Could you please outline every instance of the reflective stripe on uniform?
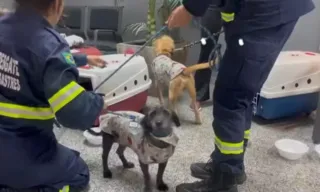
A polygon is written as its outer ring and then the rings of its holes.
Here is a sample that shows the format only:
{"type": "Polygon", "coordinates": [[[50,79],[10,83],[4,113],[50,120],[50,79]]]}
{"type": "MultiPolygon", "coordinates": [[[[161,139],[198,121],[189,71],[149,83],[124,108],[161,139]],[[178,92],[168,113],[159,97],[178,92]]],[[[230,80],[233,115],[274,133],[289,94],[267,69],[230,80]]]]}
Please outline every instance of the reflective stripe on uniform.
{"type": "Polygon", "coordinates": [[[244,139],[249,139],[250,137],[250,132],[251,134],[250,130],[246,130],[244,133],[244,139]]]}
{"type": "Polygon", "coordinates": [[[54,118],[54,115],[51,108],[37,107],[32,107],[14,104],[12,104],[0,102],[0,115],[7,117],[14,118],[26,119],[37,120],[48,120],[54,118]]]}
{"type": "Polygon", "coordinates": [[[61,89],[50,98],[49,101],[50,104],[52,109],[54,112],[55,113],[58,111],[74,99],[82,92],[85,91],[84,88],[79,85],[74,81],[71,82],[61,89]]]}
{"type": "Polygon", "coordinates": [[[227,13],[221,12],[221,18],[226,22],[230,22],[234,20],[235,14],[236,13],[227,13]]]}
{"type": "Polygon", "coordinates": [[[70,188],[68,184],[67,186],[65,186],[60,190],[58,191],[61,192],[70,192],[70,188]]]}
{"type": "Polygon", "coordinates": [[[215,137],[215,143],[222,154],[229,155],[235,155],[242,154],[244,151],[244,141],[243,141],[239,143],[233,143],[225,142],[221,141],[218,137],[215,137]]]}

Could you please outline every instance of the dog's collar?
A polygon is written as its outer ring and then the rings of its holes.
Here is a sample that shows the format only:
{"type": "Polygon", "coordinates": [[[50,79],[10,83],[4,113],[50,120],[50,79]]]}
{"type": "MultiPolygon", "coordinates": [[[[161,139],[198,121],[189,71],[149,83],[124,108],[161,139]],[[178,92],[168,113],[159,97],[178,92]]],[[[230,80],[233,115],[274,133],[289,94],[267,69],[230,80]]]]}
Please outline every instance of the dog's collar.
{"type": "Polygon", "coordinates": [[[173,53],[165,53],[167,54],[164,53],[160,53],[155,56],[159,56],[163,55],[168,57],[171,58],[173,53]]]}
{"type": "Polygon", "coordinates": [[[171,145],[174,146],[176,146],[179,140],[178,136],[173,132],[173,133],[165,137],[158,137],[154,136],[151,132],[150,135],[150,136],[157,140],[158,140],[171,145]]]}

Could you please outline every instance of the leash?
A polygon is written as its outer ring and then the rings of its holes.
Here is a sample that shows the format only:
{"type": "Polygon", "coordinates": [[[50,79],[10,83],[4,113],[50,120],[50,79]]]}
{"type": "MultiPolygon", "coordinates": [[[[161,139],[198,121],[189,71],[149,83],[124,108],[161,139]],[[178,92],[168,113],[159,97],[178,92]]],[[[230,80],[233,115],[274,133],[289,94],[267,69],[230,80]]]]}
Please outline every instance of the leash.
{"type": "MultiPolygon", "coordinates": [[[[107,77],[101,81],[93,91],[94,92],[95,92],[107,81],[123,67],[132,59],[136,56],[153,40],[165,30],[169,27],[166,25],[165,25],[147,40],[145,44],[140,48],[131,56],[122,64],[114,71],[107,77]]],[[[54,123],[58,128],[61,128],[61,126],[59,122],[58,122],[55,118],[54,123]]],[[[107,111],[107,113],[111,113],[116,115],[120,115],[121,117],[121,114],[115,113],[111,111],[107,111]]],[[[61,79],[63,73],[67,70],[69,70],[69,68],[65,70],[60,74],[59,79],[61,79]]],[[[132,119],[132,117],[130,117],[128,118],[132,119]]],[[[104,95],[103,93],[102,95],[104,95]]]]}
{"type": "Polygon", "coordinates": [[[206,27],[202,26],[200,22],[195,20],[194,21],[195,25],[196,25],[204,31],[212,41],[214,45],[214,47],[211,52],[209,56],[208,61],[210,66],[215,66],[218,71],[219,65],[219,64],[222,58],[221,49],[221,44],[218,44],[217,40],[215,38],[216,36],[221,34],[225,32],[222,30],[220,30],[220,32],[212,34],[211,33],[206,27]],[[216,65],[214,65],[214,62],[217,61],[216,65]]]}
{"type": "MultiPolygon", "coordinates": [[[[214,66],[213,63],[217,57],[219,62],[221,59],[221,45],[217,43],[215,37],[223,33],[223,30],[220,31],[216,33],[212,33],[199,23],[197,24],[206,32],[208,36],[199,40],[191,42],[192,43],[187,44],[180,48],[175,49],[175,51],[184,50],[188,48],[192,47],[198,44],[202,44],[203,46],[203,41],[212,40],[214,45],[215,45],[209,56],[208,60],[210,66],[214,66]]],[[[157,33],[148,39],[144,45],[129,58],[118,68],[111,74],[100,83],[94,90],[95,91],[100,87],[118,71],[134,57],[138,55],[152,40],[162,33],[162,31],[166,30],[168,26],[163,26],[157,33]]],[[[107,113],[128,118],[136,122],[138,122],[137,121],[136,117],[132,115],[122,114],[107,110],[106,113],[107,113]]]]}
{"type": "MultiPolygon", "coordinates": [[[[215,37],[221,34],[222,33],[224,32],[222,30],[216,33],[211,34],[204,38],[202,38],[199,40],[197,40],[183,46],[184,47],[177,48],[173,51],[178,51],[193,47],[194,46],[198,44],[206,45],[205,44],[207,40],[213,40],[209,37],[215,37]]],[[[218,44],[217,43],[214,38],[215,43],[214,41],[214,44],[218,44]]]]}
{"type": "Polygon", "coordinates": [[[219,67],[219,65],[218,65],[222,58],[221,49],[221,44],[219,44],[215,38],[224,32],[225,31],[221,30],[220,31],[216,33],[212,33],[197,20],[196,19],[192,21],[196,26],[197,27],[201,29],[207,34],[207,38],[205,38],[205,40],[209,39],[213,42],[214,46],[210,54],[209,53],[208,61],[210,66],[214,66],[216,67],[217,71],[219,67]],[[214,64],[215,61],[219,61],[215,65],[214,64]]]}
{"type": "MultiPolygon", "coordinates": [[[[210,67],[211,66],[216,66],[218,65],[214,65],[214,61],[220,61],[222,57],[221,54],[221,45],[216,41],[215,37],[223,33],[223,30],[220,31],[216,33],[211,33],[206,27],[202,26],[200,22],[194,20],[194,22],[199,28],[203,29],[206,34],[207,34],[207,37],[190,43],[180,48],[175,49],[175,51],[182,50],[192,47],[198,44],[203,44],[203,41],[207,41],[208,39],[212,41],[214,45],[214,47],[210,54],[208,59],[210,67]]],[[[101,81],[93,91],[95,92],[107,81],[123,67],[132,59],[136,56],[148,45],[163,32],[163,31],[168,29],[168,25],[165,25],[153,35],[132,55],[122,64],[113,72],[107,77],[101,81]]]]}
{"type": "MultiPolygon", "coordinates": [[[[212,40],[214,47],[210,54],[208,59],[209,63],[210,66],[216,66],[216,70],[218,68],[217,63],[214,65],[214,61],[221,61],[222,56],[221,55],[221,45],[216,41],[215,37],[219,35],[224,32],[222,30],[217,33],[212,33],[198,22],[198,21],[194,20],[196,25],[200,28],[203,29],[207,36],[206,38],[203,38],[197,41],[192,42],[180,48],[175,49],[175,51],[182,50],[192,47],[198,44],[200,44],[204,45],[205,43],[208,39],[212,40]]],[[[112,73],[102,81],[98,84],[98,85],[93,91],[95,92],[107,81],[115,74],[132,59],[136,56],[153,40],[165,30],[169,28],[166,24],[158,31],[147,40],[144,45],[140,48],[130,57],[122,64],[112,73]]],[[[107,113],[128,118],[134,121],[134,122],[138,122],[138,120],[135,116],[131,115],[122,114],[107,110],[106,113],[107,113]]],[[[101,131],[100,129],[100,133],[97,134],[99,136],[101,135],[101,131]]],[[[89,132],[92,132],[92,130],[88,128],[89,132]]],[[[96,134],[95,132],[94,132],[90,134],[96,134]]],[[[57,123],[59,126],[59,122],[54,122],[57,123]]]]}
{"type": "Polygon", "coordinates": [[[169,27],[166,25],[165,25],[147,40],[145,44],[140,48],[131,56],[122,64],[112,73],[97,85],[97,86],[93,91],[95,92],[107,81],[123,67],[132,59],[136,56],[148,45],[158,36],[165,30],[169,27]]]}
{"type": "Polygon", "coordinates": [[[212,35],[209,30],[208,30],[199,23],[199,27],[200,26],[206,30],[204,30],[208,35],[208,36],[199,40],[194,41],[180,48],[176,48],[175,51],[185,50],[186,49],[194,46],[198,44],[205,45],[208,39],[209,40],[213,41],[214,46],[215,45],[210,53],[208,58],[209,66],[211,66],[210,70],[211,69],[212,71],[214,66],[215,66],[217,70],[218,66],[218,64],[222,57],[221,52],[221,44],[218,43],[215,38],[216,37],[223,33],[224,31],[222,30],[216,33],[212,33],[212,35]],[[216,63],[216,65],[213,64],[216,63]]]}
{"type": "MultiPolygon", "coordinates": [[[[218,64],[214,65],[213,64],[214,61],[218,61],[216,59],[217,57],[219,62],[222,58],[221,53],[221,45],[216,41],[215,37],[219,35],[224,32],[221,30],[220,32],[216,33],[211,33],[208,29],[201,25],[201,23],[195,20],[194,19],[194,23],[207,34],[207,37],[190,43],[180,48],[175,49],[175,51],[182,50],[192,47],[198,44],[200,44],[204,45],[204,43],[203,42],[208,40],[208,39],[212,40],[213,44],[215,45],[209,56],[208,60],[210,66],[216,66],[217,69],[217,65],[218,64]]],[[[132,59],[136,56],[148,45],[158,36],[163,32],[163,31],[168,29],[168,25],[165,25],[147,40],[145,44],[140,48],[122,64],[113,72],[107,77],[101,81],[93,91],[95,92],[106,82],[123,67],[132,59]]],[[[115,115],[124,116],[121,114],[110,111],[107,111],[107,113],[110,113],[115,115]]],[[[55,119],[54,123],[57,127],[61,127],[59,123],[55,119]]],[[[128,118],[132,119],[132,116],[128,118]]]]}

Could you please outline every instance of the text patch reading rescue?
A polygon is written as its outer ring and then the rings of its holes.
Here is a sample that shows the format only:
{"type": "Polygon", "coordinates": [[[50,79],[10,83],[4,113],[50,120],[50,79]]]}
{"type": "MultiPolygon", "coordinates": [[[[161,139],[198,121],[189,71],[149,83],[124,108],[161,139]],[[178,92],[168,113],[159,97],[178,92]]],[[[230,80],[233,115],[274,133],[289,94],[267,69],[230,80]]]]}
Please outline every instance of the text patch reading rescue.
{"type": "Polygon", "coordinates": [[[21,88],[19,78],[20,74],[19,73],[19,62],[11,57],[7,55],[2,52],[0,52],[0,86],[16,91],[20,91],[21,88]]]}

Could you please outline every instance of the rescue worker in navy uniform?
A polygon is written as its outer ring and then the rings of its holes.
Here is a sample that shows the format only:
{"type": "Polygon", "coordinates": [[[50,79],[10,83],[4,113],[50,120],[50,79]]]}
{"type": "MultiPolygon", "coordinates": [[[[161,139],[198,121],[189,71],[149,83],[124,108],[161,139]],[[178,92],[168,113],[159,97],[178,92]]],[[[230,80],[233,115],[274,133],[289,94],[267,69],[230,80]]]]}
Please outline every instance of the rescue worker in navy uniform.
{"type": "Polygon", "coordinates": [[[168,20],[168,24],[169,28],[180,27],[187,25],[193,16],[201,16],[212,1],[221,8],[221,16],[224,21],[225,39],[227,47],[220,65],[215,87],[213,98],[213,117],[214,115],[213,127],[215,134],[215,148],[208,163],[196,163],[191,165],[191,172],[193,176],[202,179],[198,182],[178,185],[175,190],[179,192],[238,192],[237,185],[243,183],[246,179],[244,163],[244,154],[250,134],[250,130],[252,114],[252,101],[254,97],[260,90],[267,78],[279,54],[288,38],[291,34],[299,18],[314,9],[314,4],[311,0],[202,0],[183,0],[183,4],[174,10],[168,20]]]}
{"type": "Polygon", "coordinates": [[[59,144],[53,132],[54,117],[63,125],[70,128],[85,130],[92,126],[101,111],[106,105],[102,96],[91,92],[87,92],[77,83],[78,73],[74,59],[67,43],[52,27],[58,22],[63,10],[64,0],[15,0],[18,6],[15,12],[6,15],[0,18],[0,145],[0,191],[64,192],[81,190],[87,187],[90,179],[88,167],[80,156],[78,152],[59,144]]]}
{"type": "MultiPolygon", "coordinates": [[[[72,54],[74,61],[77,67],[81,67],[87,65],[93,67],[93,66],[102,68],[105,67],[106,63],[102,58],[102,57],[94,55],[88,55],[80,53],[74,53],[76,54],[72,54]]],[[[61,125],[55,119],[54,124],[59,128],[61,128],[61,125]]]]}

